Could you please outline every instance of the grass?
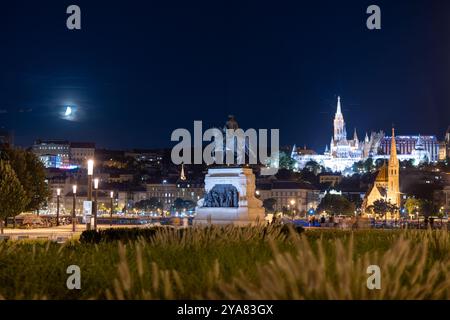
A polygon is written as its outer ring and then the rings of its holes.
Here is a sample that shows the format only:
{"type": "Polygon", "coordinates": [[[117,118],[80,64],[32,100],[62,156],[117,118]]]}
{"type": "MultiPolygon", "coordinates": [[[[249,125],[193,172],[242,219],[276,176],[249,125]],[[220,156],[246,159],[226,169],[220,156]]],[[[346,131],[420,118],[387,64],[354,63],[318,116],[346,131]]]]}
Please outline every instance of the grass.
{"type": "Polygon", "coordinates": [[[448,231],[399,231],[367,230],[363,231],[311,230],[299,235],[293,232],[287,235],[277,226],[268,227],[240,228],[236,227],[192,228],[182,234],[169,228],[162,230],[151,240],[86,244],[75,241],[61,245],[55,243],[30,241],[0,243],[0,296],[6,299],[446,299],[450,298],[450,241],[448,231]],[[66,268],[73,263],[81,268],[81,290],[68,290],[66,286],[66,268]],[[366,286],[367,275],[366,270],[369,265],[379,265],[381,269],[381,290],[368,290],[366,286]]]}

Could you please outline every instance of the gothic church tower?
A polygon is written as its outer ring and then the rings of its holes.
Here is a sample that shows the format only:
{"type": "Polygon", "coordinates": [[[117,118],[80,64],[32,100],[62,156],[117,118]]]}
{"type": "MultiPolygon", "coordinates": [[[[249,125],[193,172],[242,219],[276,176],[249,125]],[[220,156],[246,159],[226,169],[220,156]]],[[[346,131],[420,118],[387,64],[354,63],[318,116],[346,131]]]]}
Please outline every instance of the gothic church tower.
{"type": "Polygon", "coordinates": [[[392,136],[390,152],[390,156],[388,164],[388,176],[387,197],[387,201],[399,207],[401,205],[399,185],[399,161],[397,157],[397,153],[394,128],[392,128],[392,136]]]}
{"type": "Polygon", "coordinates": [[[340,96],[338,96],[337,105],[337,110],[335,114],[334,123],[334,141],[338,142],[336,141],[346,140],[347,136],[346,131],[344,119],[341,110],[340,96]]]}

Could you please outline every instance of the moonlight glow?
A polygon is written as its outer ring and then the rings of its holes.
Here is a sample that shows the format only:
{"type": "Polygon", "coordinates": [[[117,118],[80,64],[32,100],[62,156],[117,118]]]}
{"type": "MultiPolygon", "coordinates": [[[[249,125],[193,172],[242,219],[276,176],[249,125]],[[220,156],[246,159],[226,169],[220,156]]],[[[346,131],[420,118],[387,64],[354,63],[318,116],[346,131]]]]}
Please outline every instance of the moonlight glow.
{"type": "Polygon", "coordinates": [[[69,106],[67,106],[66,110],[64,115],[67,117],[71,115],[72,113],[72,108],[69,106]]]}
{"type": "Polygon", "coordinates": [[[67,105],[61,109],[60,113],[60,117],[65,120],[72,121],[77,121],[78,115],[77,117],[78,112],[78,108],[76,106],[72,105],[67,105]]]}

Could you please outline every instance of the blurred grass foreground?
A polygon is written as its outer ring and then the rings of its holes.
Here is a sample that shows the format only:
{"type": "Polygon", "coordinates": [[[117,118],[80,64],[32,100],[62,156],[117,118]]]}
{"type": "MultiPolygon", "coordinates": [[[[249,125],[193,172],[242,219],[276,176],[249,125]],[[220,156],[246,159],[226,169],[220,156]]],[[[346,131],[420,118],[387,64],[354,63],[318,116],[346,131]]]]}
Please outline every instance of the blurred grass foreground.
{"type": "Polygon", "coordinates": [[[61,244],[45,241],[0,241],[0,298],[5,299],[450,299],[450,234],[445,230],[398,231],[372,230],[343,231],[335,230],[309,230],[302,232],[280,226],[256,227],[228,227],[191,228],[185,229],[160,228],[152,232],[150,236],[121,240],[84,235],[80,239],[61,244]],[[65,284],[69,276],[66,272],[69,265],[78,265],[81,271],[81,289],[69,290],[65,284]],[[367,286],[367,268],[371,265],[379,266],[381,273],[381,288],[369,290],[367,286]]]}

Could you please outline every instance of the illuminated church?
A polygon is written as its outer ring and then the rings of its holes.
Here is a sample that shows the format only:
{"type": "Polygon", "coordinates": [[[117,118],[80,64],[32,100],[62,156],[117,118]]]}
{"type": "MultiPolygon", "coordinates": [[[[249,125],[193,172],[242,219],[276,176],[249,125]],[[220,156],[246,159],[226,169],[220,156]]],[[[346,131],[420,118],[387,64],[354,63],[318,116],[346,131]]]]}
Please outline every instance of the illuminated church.
{"type": "MultiPolygon", "coordinates": [[[[331,138],[330,145],[326,145],[324,154],[318,154],[311,152],[307,153],[303,152],[299,153],[295,146],[292,151],[291,156],[296,162],[296,169],[303,169],[308,161],[314,161],[331,171],[336,172],[340,172],[345,175],[349,175],[353,174],[352,167],[354,163],[366,159],[370,157],[374,160],[381,159],[388,159],[391,147],[392,137],[385,136],[383,131],[371,133],[370,137],[366,134],[364,140],[360,142],[355,128],[352,139],[347,139],[347,135],[346,124],[342,113],[340,96],[338,97],[336,111],[333,122],[333,134],[331,138]]],[[[404,136],[396,137],[399,147],[400,153],[397,160],[412,160],[415,165],[423,162],[436,161],[439,148],[439,144],[434,136],[404,136]]]]}
{"type": "MultiPolygon", "coordinates": [[[[331,136],[330,148],[328,152],[333,158],[344,159],[350,158],[351,159],[360,159],[362,156],[363,146],[358,139],[356,128],[354,131],[353,139],[347,141],[347,134],[346,127],[343,115],[341,109],[340,97],[338,95],[337,105],[337,109],[333,123],[334,125],[334,133],[332,137],[331,136]]],[[[328,146],[326,146],[326,151],[328,150],[328,146]]]]}
{"type": "Polygon", "coordinates": [[[397,151],[394,128],[392,129],[391,148],[388,164],[385,162],[379,170],[373,185],[366,195],[362,205],[363,209],[363,212],[370,213],[370,206],[372,206],[376,200],[383,200],[399,208],[401,205],[400,188],[399,173],[399,160],[397,156],[397,151]]]}
{"type": "Polygon", "coordinates": [[[343,172],[347,169],[351,169],[352,165],[356,162],[361,160],[366,157],[365,152],[368,153],[370,149],[370,141],[366,133],[366,137],[364,141],[359,141],[356,129],[354,130],[353,139],[347,139],[347,135],[346,126],[342,112],[340,97],[337,97],[337,107],[333,123],[333,134],[331,138],[330,145],[325,147],[325,151],[323,155],[314,154],[304,155],[298,155],[294,149],[290,157],[297,161],[297,167],[300,169],[304,167],[308,161],[314,161],[322,165],[326,168],[336,172],[343,172]]]}

